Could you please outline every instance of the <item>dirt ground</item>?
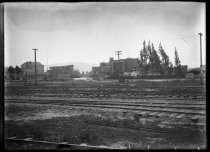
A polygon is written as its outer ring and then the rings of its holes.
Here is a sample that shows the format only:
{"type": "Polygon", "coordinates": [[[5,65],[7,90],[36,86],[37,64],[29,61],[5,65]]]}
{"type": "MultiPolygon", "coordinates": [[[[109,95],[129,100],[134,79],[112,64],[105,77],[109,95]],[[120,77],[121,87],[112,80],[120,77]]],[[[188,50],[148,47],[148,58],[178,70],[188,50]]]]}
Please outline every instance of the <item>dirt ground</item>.
{"type": "MultiPolygon", "coordinates": [[[[30,101],[21,102],[9,102],[5,101],[5,137],[8,138],[12,137],[21,138],[32,138],[35,140],[39,140],[55,142],[66,142],[74,144],[83,144],[101,146],[105,146],[113,148],[149,149],[191,149],[206,148],[206,131],[205,118],[196,123],[192,122],[188,115],[178,119],[175,117],[161,116],[163,117],[147,116],[137,117],[137,112],[118,109],[78,107],[79,106],[69,106],[66,104],[59,104],[47,103],[43,104],[35,103],[30,103],[30,101]],[[104,122],[111,125],[106,125],[89,123],[88,121],[97,121],[104,122]],[[165,130],[168,132],[162,132],[147,130],[143,128],[149,128],[153,130],[165,130]],[[120,127],[112,126],[114,124],[120,124],[120,127]]],[[[180,101],[187,102],[183,99],[187,93],[190,103],[199,102],[200,100],[199,96],[204,97],[205,102],[205,88],[201,87],[196,83],[192,84],[187,82],[185,84],[181,83],[176,83],[177,85],[172,88],[168,87],[174,84],[176,82],[164,82],[157,86],[156,81],[152,82],[146,82],[126,84],[120,84],[115,81],[97,82],[68,82],[40,83],[39,88],[29,87],[23,87],[21,82],[9,83],[5,86],[5,94],[6,98],[12,97],[19,98],[26,97],[29,99],[33,97],[39,97],[40,101],[42,101],[43,97],[56,97],[60,99],[65,98],[71,99],[78,98],[82,100],[89,100],[93,98],[100,98],[99,93],[103,95],[107,100],[111,99],[115,100],[128,101],[134,98],[133,92],[137,94],[135,98],[140,101],[149,101],[148,96],[152,94],[159,97],[150,99],[156,102],[168,99],[161,99],[164,97],[171,97],[181,94],[180,101]],[[116,95],[106,97],[105,94],[109,91],[116,95]],[[117,87],[121,89],[113,93],[113,90],[117,87]],[[127,96],[123,96],[126,91],[130,92],[127,96]],[[198,98],[190,99],[196,94],[198,98]],[[180,93],[180,87],[183,91],[180,93]],[[187,88],[183,89],[183,85],[187,88]],[[81,96],[77,94],[81,92],[81,96]],[[90,96],[95,93],[95,96],[90,96]],[[167,90],[166,87],[171,89],[167,90]]],[[[11,145],[5,146],[9,149],[11,145]]]]}

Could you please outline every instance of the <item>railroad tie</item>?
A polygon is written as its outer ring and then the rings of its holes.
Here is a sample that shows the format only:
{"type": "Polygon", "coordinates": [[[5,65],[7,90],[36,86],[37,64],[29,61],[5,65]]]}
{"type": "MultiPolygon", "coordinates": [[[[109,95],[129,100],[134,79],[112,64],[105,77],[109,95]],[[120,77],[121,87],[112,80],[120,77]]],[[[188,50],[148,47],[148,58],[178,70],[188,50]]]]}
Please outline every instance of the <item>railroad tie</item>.
{"type": "Polygon", "coordinates": [[[180,114],[175,117],[179,119],[185,116],[185,114],[180,114]]]}
{"type": "Polygon", "coordinates": [[[159,113],[157,112],[153,112],[148,114],[150,115],[148,116],[155,116],[159,113]]]}
{"type": "Polygon", "coordinates": [[[178,114],[176,113],[172,113],[174,114],[170,114],[169,117],[174,117],[178,114]]]}
{"type": "Polygon", "coordinates": [[[140,112],[139,115],[142,116],[146,115],[148,113],[144,111],[145,112],[140,112]]]}
{"type": "Polygon", "coordinates": [[[26,138],[23,140],[34,140],[31,138],[26,138]]]}
{"type": "Polygon", "coordinates": [[[199,122],[198,121],[199,116],[197,115],[191,118],[191,120],[195,123],[199,122]]]}
{"type": "Polygon", "coordinates": [[[165,113],[159,113],[155,116],[161,117],[165,115],[165,113]]]}
{"type": "Polygon", "coordinates": [[[68,142],[61,142],[58,144],[68,144],[68,142]]]}

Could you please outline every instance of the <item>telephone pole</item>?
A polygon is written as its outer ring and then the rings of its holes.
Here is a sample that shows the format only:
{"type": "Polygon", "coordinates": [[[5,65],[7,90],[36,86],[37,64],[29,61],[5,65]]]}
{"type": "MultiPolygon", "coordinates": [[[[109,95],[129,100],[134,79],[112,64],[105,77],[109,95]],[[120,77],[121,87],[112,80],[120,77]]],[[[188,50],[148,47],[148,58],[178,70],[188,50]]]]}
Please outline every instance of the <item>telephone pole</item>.
{"type": "Polygon", "coordinates": [[[202,33],[198,33],[200,37],[200,63],[201,77],[201,86],[203,83],[203,70],[202,67],[203,69],[202,64],[202,36],[203,34],[202,33]]]}
{"type": "Polygon", "coordinates": [[[119,59],[119,58],[122,53],[122,51],[116,51],[116,55],[118,56],[118,61],[119,59]]]}
{"type": "Polygon", "coordinates": [[[200,37],[200,66],[202,66],[202,36],[203,34],[202,33],[198,33],[200,37]]]}
{"type": "Polygon", "coordinates": [[[35,56],[35,86],[37,86],[37,78],[36,71],[37,73],[36,66],[36,51],[39,49],[33,48],[35,49],[31,49],[34,50],[35,56]]]}
{"type": "Polygon", "coordinates": [[[122,53],[122,51],[117,51],[115,52],[118,57],[118,76],[120,80],[120,61],[119,63],[120,56],[122,53]]]}

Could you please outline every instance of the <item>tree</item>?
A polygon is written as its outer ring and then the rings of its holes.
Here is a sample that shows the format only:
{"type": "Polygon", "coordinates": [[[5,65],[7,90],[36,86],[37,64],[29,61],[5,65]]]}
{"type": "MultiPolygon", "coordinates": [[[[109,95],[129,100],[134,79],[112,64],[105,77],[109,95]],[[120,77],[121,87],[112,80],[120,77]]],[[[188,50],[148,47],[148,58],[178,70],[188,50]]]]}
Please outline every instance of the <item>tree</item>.
{"type": "Polygon", "coordinates": [[[14,74],[14,67],[13,66],[9,66],[8,70],[7,68],[9,74],[14,74]]]}
{"type": "Polygon", "coordinates": [[[159,47],[159,53],[161,57],[161,63],[162,69],[161,73],[164,74],[167,72],[169,65],[169,58],[165,51],[164,50],[160,42],[159,47]]]}
{"type": "Polygon", "coordinates": [[[152,49],[151,53],[152,51],[151,56],[152,56],[151,59],[152,68],[155,73],[155,74],[159,73],[159,72],[161,68],[160,62],[161,64],[161,62],[157,52],[154,47],[153,42],[152,45],[152,49]]]}
{"type": "Polygon", "coordinates": [[[172,74],[173,70],[173,66],[172,62],[169,62],[169,67],[167,71],[167,74],[170,74],[168,75],[172,74]]]}
{"type": "Polygon", "coordinates": [[[147,71],[148,73],[148,67],[149,59],[148,61],[149,56],[145,42],[144,40],[143,45],[143,49],[141,49],[140,54],[140,59],[139,63],[140,67],[146,75],[147,71]]]}
{"type": "Polygon", "coordinates": [[[77,78],[81,76],[81,72],[80,74],[79,70],[75,70],[74,68],[73,73],[72,77],[74,78],[77,78]]]}
{"type": "Polygon", "coordinates": [[[145,40],[143,43],[143,51],[142,49],[143,53],[143,57],[145,66],[147,66],[149,62],[149,57],[148,48],[146,47],[145,40]]]}
{"type": "Polygon", "coordinates": [[[20,79],[20,75],[22,72],[21,67],[20,69],[17,65],[14,70],[15,76],[17,80],[17,78],[20,79]]]}
{"type": "Polygon", "coordinates": [[[176,72],[178,74],[182,74],[181,67],[181,61],[180,61],[176,47],[175,48],[175,64],[176,68],[175,66],[176,72]]]}
{"type": "Polygon", "coordinates": [[[9,75],[9,77],[12,81],[14,79],[14,75],[15,71],[13,66],[9,66],[9,69],[8,67],[7,71],[9,75]]]}
{"type": "Polygon", "coordinates": [[[178,54],[176,47],[175,48],[175,66],[178,67],[181,65],[181,64],[178,54]]]}
{"type": "Polygon", "coordinates": [[[85,76],[85,72],[83,71],[81,75],[81,76],[85,76]]]}
{"type": "Polygon", "coordinates": [[[150,72],[153,71],[154,67],[153,68],[154,64],[153,66],[154,58],[154,57],[150,43],[150,41],[149,41],[147,46],[148,58],[148,68],[150,69],[148,69],[150,72]]]}

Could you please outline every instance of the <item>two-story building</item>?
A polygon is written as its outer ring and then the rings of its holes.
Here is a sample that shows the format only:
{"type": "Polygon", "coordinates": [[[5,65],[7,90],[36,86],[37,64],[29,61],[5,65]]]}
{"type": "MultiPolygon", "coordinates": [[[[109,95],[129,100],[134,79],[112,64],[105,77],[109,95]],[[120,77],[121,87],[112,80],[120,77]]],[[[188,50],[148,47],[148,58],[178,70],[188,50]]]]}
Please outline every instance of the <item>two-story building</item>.
{"type": "MultiPolygon", "coordinates": [[[[24,63],[21,65],[21,67],[23,74],[23,78],[31,79],[35,79],[35,62],[28,61],[24,63]]],[[[37,78],[38,80],[42,80],[44,77],[44,64],[43,66],[40,62],[36,62],[36,72],[37,78]]]]}

